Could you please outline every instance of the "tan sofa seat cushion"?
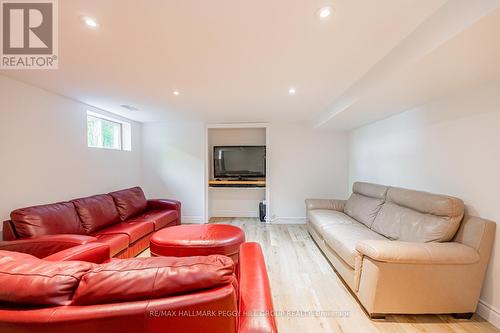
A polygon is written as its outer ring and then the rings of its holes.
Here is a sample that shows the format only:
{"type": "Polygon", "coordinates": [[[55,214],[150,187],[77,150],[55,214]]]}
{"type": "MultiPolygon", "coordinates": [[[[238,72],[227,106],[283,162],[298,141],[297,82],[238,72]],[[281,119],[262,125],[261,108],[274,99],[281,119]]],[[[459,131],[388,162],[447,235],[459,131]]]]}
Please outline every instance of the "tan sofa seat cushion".
{"type": "Polygon", "coordinates": [[[379,211],[384,203],[388,187],[380,185],[358,182],[353,184],[353,192],[352,194],[346,203],[344,209],[344,213],[370,228],[372,225],[379,211]]]}
{"type": "Polygon", "coordinates": [[[348,265],[354,269],[355,264],[356,248],[359,242],[366,240],[388,240],[385,237],[371,230],[365,226],[359,223],[353,224],[341,224],[325,226],[322,230],[325,243],[335,251],[348,265]]]}
{"type": "Polygon", "coordinates": [[[439,195],[418,191],[391,187],[387,192],[386,201],[377,216],[372,226],[373,230],[383,235],[392,240],[396,240],[414,242],[443,242],[450,241],[458,230],[461,221],[464,213],[464,203],[459,199],[443,195],[439,195]]]}
{"type": "Polygon", "coordinates": [[[309,212],[309,221],[317,231],[321,234],[324,227],[331,225],[346,224],[360,224],[350,217],[343,213],[338,211],[323,209],[317,209],[309,212]]]}
{"type": "Polygon", "coordinates": [[[479,254],[475,249],[457,242],[448,242],[440,243],[436,242],[430,243],[420,243],[383,240],[365,240],[358,243],[357,247],[357,251],[366,256],[378,261],[406,264],[446,265],[473,264],[479,262],[480,258],[479,254]]]}

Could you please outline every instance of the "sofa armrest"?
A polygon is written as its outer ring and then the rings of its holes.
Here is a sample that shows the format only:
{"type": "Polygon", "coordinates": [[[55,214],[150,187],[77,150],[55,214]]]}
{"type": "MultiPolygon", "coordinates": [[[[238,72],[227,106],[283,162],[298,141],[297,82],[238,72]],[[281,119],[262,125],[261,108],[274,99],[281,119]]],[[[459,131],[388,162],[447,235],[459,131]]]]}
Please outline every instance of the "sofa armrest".
{"type": "Polygon", "coordinates": [[[13,225],[12,221],[8,220],[4,221],[3,222],[2,237],[4,241],[13,240],[15,240],[19,238],[17,234],[13,225]]]}
{"type": "Polygon", "coordinates": [[[273,311],[274,311],[267,272],[262,251],[258,243],[249,242],[251,243],[243,243],[240,248],[239,257],[240,290],[239,295],[240,312],[239,333],[253,333],[264,332],[268,333],[277,332],[277,328],[273,311]]]}
{"type": "Polygon", "coordinates": [[[176,200],[166,199],[149,199],[151,200],[147,200],[148,208],[149,209],[161,210],[160,209],[176,210],[180,212],[181,208],[181,202],[176,200]]]}
{"type": "Polygon", "coordinates": [[[338,211],[342,212],[344,209],[344,205],[345,207],[346,200],[324,199],[307,199],[305,201],[306,203],[306,207],[307,211],[317,209],[325,209],[338,211]]]}
{"type": "Polygon", "coordinates": [[[478,263],[480,259],[478,252],[474,249],[468,246],[455,242],[433,243],[420,243],[396,241],[384,240],[364,240],[357,244],[356,249],[360,254],[368,257],[376,261],[402,264],[445,265],[465,265],[478,263]]]}
{"type": "Polygon", "coordinates": [[[97,241],[97,238],[91,236],[71,234],[60,234],[56,235],[46,235],[10,241],[0,241],[0,250],[19,252],[30,254],[39,258],[43,258],[63,250],[79,245],[86,244],[97,241]]]}
{"type": "Polygon", "coordinates": [[[98,264],[104,263],[109,261],[111,257],[110,252],[110,246],[106,244],[95,242],[86,244],[82,245],[79,245],[63,250],[48,256],[42,259],[49,261],[83,261],[90,262],[98,264]]]}
{"type": "Polygon", "coordinates": [[[176,200],[168,199],[149,199],[151,200],[147,200],[147,209],[150,210],[176,210],[178,214],[178,223],[181,224],[181,202],[176,200]]]}

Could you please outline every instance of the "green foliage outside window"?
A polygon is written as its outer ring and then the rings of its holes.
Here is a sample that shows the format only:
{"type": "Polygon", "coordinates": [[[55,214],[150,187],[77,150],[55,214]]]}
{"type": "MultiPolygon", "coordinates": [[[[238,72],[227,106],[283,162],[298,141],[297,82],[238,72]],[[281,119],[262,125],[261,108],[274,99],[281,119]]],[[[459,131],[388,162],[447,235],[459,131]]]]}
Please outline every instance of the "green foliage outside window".
{"type": "Polygon", "coordinates": [[[121,124],[116,122],[92,116],[88,115],[87,118],[87,130],[88,146],[91,147],[101,148],[118,149],[122,149],[121,143],[122,129],[121,124]]]}

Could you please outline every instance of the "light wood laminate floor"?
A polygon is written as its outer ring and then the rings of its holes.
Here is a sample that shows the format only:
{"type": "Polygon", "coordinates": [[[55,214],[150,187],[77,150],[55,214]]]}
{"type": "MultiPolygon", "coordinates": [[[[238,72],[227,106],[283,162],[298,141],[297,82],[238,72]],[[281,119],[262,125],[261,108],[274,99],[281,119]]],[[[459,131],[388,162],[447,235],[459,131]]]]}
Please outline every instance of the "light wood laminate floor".
{"type": "MultiPolygon", "coordinates": [[[[322,332],[349,333],[369,333],[373,332],[404,333],[416,332],[445,333],[457,332],[464,333],[500,333],[500,331],[480,317],[476,315],[470,320],[457,320],[447,315],[392,315],[381,321],[373,321],[369,319],[355,298],[348,290],[314,242],[308,233],[305,225],[265,224],[254,218],[213,218],[209,223],[224,223],[236,225],[244,229],[247,241],[254,241],[260,243],[263,249],[271,285],[275,310],[280,311],[327,311],[327,316],[298,316],[294,315],[277,317],[278,329],[280,333],[318,333],[322,332]]],[[[149,255],[147,250],[141,256],[149,255]]]]}

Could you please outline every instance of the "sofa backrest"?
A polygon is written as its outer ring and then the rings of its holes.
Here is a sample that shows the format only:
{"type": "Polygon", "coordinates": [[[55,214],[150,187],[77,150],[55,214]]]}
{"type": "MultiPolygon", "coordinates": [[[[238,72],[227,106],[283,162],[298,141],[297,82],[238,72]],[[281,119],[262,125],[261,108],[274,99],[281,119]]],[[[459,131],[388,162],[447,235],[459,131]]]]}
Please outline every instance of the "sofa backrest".
{"type": "Polygon", "coordinates": [[[105,227],[122,221],[139,214],[147,208],[147,201],[141,187],[127,189],[106,194],[77,199],[67,202],[62,202],[51,204],[28,207],[14,210],[10,215],[11,221],[4,221],[3,234],[3,240],[10,240],[44,235],[63,234],[90,234],[105,227]]]}
{"type": "Polygon", "coordinates": [[[89,197],[72,200],[86,233],[90,234],[107,226],[120,222],[120,217],[112,196],[107,194],[102,195],[97,195],[89,197]]]}
{"type": "Polygon", "coordinates": [[[72,202],[61,202],[52,204],[29,207],[15,210],[10,214],[12,223],[18,236],[22,238],[44,235],[57,234],[86,234],[82,226],[80,219],[72,202]]]}
{"type": "Polygon", "coordinates": [[[27,305],[55,306],[62,305],[69,305],[80,282],[81,277],[86,273],[91,270],[94,264],[81,261],[72,261],[52,262],[41,260],[35,257],[25,254],[7,251],[0,251],[0,302],[4,304],[27,305]]]}
{"type": "Polygon", "coordinates": [[[147,207],[147,201],[143,191],[140,187],[135,187],[127,189],[109,193],[113,198],[122,221],[139,214],[144,211],[147,207]]]}
{"type": "Polygon", "coordinates": [[[434,194],[425,192],[400,188],[390,187],[387,192],[385,202],[382,206],[375,219],[371,228],[375,231],[393,240],[417,242],[443,242],[450,241],[455,235],[459,227],[464,214],[464,204],[462,200],[450,196],[434,194]]]}
{"type": "Polygon", "coordinates": [[[135,258],[124,260],[118,260],[96,266],[82,277],[79,285],[75,292],[72,305],[86,305],[123,302],[147,299],[156,299],[176,295],[187,294],[202,290],[206,290],[228,284],[232,284],[236,287],[237,281],[234,272],[234,262],[228,257],[221,255],[211,255],[207,256],[181,257],[165,257],[135,258]]]}
{"type": "Polygon", "coordinates": [[[102,264],[96,264],[80,261],[46,261],[27,254],[0,250],[0,303],[15,306],[45,306],[88,305],[134,301],[146,299],[155,299],[177,295],[188,294],[199,291],[204,291],[226,285],[233,285],[237,291],[237,281],[234,269],[234,262],[228,257],[221,255],[186,257],[166,257],[136,258],[125,260],[116,260],[102,264]]]}
{"type": "Polygon", "coordinates": [[[353,193],[347,201],[344,207],[344,213],[358,221],[364,224],[370,229],[379,211],[384,203],[388,187],[380,185],[360,182],[355,182],[353,186],[353,193]]]}

